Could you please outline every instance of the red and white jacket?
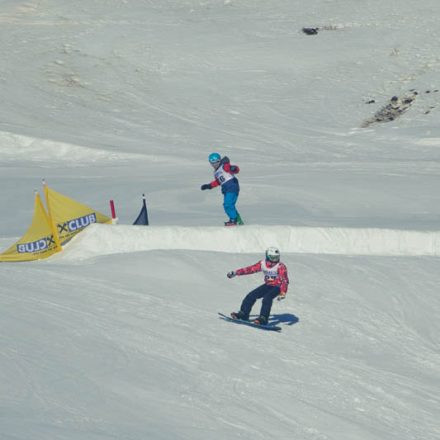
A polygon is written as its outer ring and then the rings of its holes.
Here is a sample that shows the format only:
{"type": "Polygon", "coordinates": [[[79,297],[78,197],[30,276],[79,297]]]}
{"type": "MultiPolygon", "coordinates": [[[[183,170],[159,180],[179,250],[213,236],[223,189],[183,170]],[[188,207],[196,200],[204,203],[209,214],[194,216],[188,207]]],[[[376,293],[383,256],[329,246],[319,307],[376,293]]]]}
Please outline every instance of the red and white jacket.
{"type": "Polygon", "coordinates": [[[215,179],[210,182],[211,189],[221,185],[222,193],[230,192],[234,192],[238,193],[240,188],[238,180],[235,175],[241,171],[237,165],[231,165],[228,161],[220,165],[214,172],[215,179]]]}
{"type": "Polygon", "coordinates": [[[275,286],[280,286],[280,295],[284,295],[287,293],[289,282],[287,268],[284,263],[279,262],[275,263],[268,262],[265,260],[261,260],[253,265],[246,267],[238,269],[234,272],[239,276],[242,275],[246,275],[255,273],[263,271],[264,277],[264,281],[266,285],[275,286]]]}

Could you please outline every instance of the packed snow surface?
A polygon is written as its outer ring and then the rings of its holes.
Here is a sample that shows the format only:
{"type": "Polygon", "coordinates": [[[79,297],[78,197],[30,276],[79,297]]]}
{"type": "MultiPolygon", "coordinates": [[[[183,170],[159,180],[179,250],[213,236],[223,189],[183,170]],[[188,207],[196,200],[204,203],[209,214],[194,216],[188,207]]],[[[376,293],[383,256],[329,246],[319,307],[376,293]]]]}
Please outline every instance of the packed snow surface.
{"type": "Polygon", "coordinates": [[[201,439],[358,440],[438,440],[440,436],[440,296],[439,244],[440,224],[440,33],[438,0],[341,1],[303,0],[0,0],[0,188],[0,248],[5,249],[24,233],[32,217],[34,190],[40,190],[43,177],[53,189],[108,214],[108,200],[115,200],[119,225],[92,225],[51,258],[31,263],[0,263],[0,438],[7,440],[197,440],[201,439]],[[216,315],[238,310],[244,295],[262,282],[261,274],[227,280],[226,272],[258,262],[269,245],[279,246],[291,280],[287,299],[273,304],[271,321],[283,327],[280,334],[227,323],[216,315]],[[216,150],[241,168],[238,206],[246,226],[226,229],[220,190],[200,191],[200,185],[214,179],[206,157],[216,150]],[[145,192],[151,227],[132,226],[145,192]],[[381,109],[408,96],[411,100],[382,117],[381,109]],[[319,29],[313,36],[302,32],[303,26],[319,29]]]}
{"type": "Polygon", "coordinates": [[[339,254],[346,255],[421,256],[440,256],[440,232],[368,229],[330,228],[314,228],[283,226],[261,226],[253,225],[243,228],[159,226],[144,227],[120,225],[112,226],[95,224],[88,228],[65,247],[65,252],[56,256],[64,261],[90,258],[103,255],[151,250],[193,250],[241,253],[258,253],[270,243],[289,253],[339,254]]]}

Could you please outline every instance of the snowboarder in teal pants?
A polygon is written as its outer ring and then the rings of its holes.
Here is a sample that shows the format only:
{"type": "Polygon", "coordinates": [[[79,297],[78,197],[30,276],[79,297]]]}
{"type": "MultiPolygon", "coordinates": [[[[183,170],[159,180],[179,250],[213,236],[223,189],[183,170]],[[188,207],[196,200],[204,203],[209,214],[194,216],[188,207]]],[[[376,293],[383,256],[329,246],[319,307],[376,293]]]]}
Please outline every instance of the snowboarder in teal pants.
{"type": "Polygon", "coordinates": [[[239,173],[240,169],[237,165],[231,165],[228,157],[221,158],[220,153],[211,153],[208,158],[210,163],[214,169],[214,175],[215,179],[209,183],[201,185],[201,190],[209,190],[221,185],[222,193],[224,197],[224,201],[223,205],[225,212],[230,219],[225,223],[225,226],[234,226],[238,224],[243,224],[239,214],[237,211],[235,206],[239,195],[239,183],[237,178],[235,175],[239,173]]]}

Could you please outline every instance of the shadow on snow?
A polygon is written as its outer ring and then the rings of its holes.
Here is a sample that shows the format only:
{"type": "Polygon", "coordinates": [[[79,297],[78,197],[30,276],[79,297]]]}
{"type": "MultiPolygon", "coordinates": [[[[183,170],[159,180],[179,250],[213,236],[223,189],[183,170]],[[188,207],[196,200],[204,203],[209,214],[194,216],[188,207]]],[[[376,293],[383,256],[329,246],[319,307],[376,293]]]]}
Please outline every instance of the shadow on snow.
{"type": "Polygon", "coordinates": [[[293,325],[299,322],[299,318],[296,315],[288,313],[285,313],[281,314],[274,314],[269,317],[269,322],[267,322],[271,325],[277,325],[282,323],[288,325],[293,325]]]}

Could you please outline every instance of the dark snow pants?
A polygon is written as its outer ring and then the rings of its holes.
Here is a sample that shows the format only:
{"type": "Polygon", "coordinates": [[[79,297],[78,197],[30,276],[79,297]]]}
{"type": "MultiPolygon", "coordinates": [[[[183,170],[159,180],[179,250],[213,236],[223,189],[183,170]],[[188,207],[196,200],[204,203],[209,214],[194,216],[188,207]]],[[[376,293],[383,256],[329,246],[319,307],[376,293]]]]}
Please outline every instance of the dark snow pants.
{"type": "Polygon", "coordinates": [[[241,310],[245,315],[248,318],[252,308],[255,303],[258,299],[262,298],[262,304],[260,312],[260,316],[266,317],[266,322],[268,322],[269,317],[273,301],[280,293],[280,286],[271,286],[264,284],[247,294],[243,301],[241,305],[241,310]]]}

